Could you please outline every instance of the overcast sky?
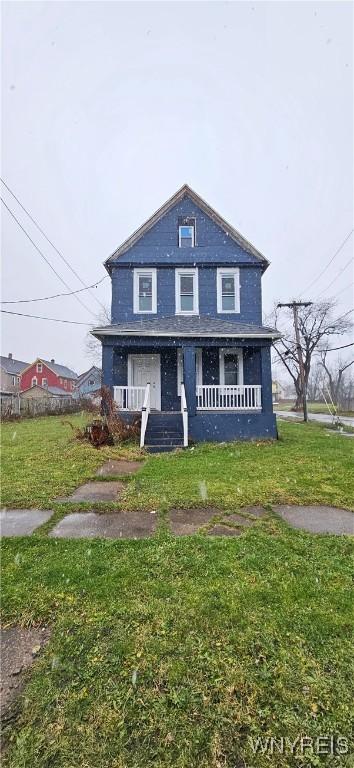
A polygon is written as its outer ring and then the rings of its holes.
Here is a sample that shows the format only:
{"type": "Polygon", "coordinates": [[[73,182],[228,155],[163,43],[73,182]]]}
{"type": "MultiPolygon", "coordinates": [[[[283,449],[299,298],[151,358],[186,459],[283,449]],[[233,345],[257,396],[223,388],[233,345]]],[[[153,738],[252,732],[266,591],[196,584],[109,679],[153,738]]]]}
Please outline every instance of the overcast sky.
{"type": "MultiPolygon", "coordinates": [[[[275,299],[285,301],[299,295],[322,270],[353,227],[353,6],[348,2],[234,2],[143,3],[135,2],[4,2],[3,7],[3,75],[2,176],[87,285],[104,276],[103,260],[186,181],[272,261],[263,279],[263,302],[265,315],[275,299]]],[[[85,350],[85,327],[3,315],[2,352],[29,362],[37,356],[55,359],[80,371],[90,366],[85,350]]],[[[34,298],[66,290],[2,206],[3,300],[34,298]]],[[[339,274],[354,253],[352,236],[306,298],[338,294],[341,313],[353,306],[352,265],[339,274]]],[[[8,309],[89,323],[93,316],[72,297],[31,304],[21,304],[8,309]]],[[[2,196],[52,264],[72,289],[82,287],[2,186],[2,196]]],[[[95,292],[101,302],[109,304],[111,283],[107,278],[95,292]]],[[[94,314],[101,310],[93,297],[83,292],[82,299],[94,314]]]]}

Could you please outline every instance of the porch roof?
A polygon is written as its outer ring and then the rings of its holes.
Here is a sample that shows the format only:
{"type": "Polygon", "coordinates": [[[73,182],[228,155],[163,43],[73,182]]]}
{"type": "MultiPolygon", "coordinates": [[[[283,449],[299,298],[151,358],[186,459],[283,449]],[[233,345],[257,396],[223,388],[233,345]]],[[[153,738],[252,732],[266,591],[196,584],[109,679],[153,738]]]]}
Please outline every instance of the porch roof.
{"type": "Polygon", "coordinates": [[[139,319],[131,322],[119,323],[93,329],[92,334],[98,338],[107,336],[158,337],[190,337],[256,339],[278,339],[281,335],[277,330],[269,327],[234,322],[198,315],[175,316],[149,319],[139,319]]]}

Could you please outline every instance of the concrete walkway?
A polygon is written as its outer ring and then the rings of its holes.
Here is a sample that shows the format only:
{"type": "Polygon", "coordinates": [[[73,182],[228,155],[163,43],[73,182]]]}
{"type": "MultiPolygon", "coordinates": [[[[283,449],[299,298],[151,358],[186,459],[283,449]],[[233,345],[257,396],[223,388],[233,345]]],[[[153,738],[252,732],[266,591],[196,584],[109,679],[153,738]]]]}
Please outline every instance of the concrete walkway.
{"type": "Polygon", "coordinates": [[[345,534],[350,535],[354,535],[354,513],[347,510],[323,506],[301,506],[277,505],[272,508],[294,528],[302,529],[312,533],[328,533],[336,535],[340,535],[345,534]]]}

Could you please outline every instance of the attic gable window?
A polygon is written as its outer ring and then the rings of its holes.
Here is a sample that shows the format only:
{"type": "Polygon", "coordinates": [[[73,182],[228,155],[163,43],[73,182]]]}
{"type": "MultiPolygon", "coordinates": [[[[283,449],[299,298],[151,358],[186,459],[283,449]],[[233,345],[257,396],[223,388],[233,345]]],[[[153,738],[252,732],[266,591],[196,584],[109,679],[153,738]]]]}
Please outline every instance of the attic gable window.
{"type": "Polygon", "coordinates": [[[156,276],[156,269],[134,269],[134,313],[140,314],[143,313],[157,313],[157,291],[156,287],[157,283],[156,276]]]}
{"type": "Polygon", "coordinates": [[[37,373],[42,373],[42,363],[38,362],[36,368],[37,373]]]}
{"type": "Polygon", "coordinates": [[[188,218],[186,219],[179,219],[179,247],[195,247],[195,219],[188,218]]]}

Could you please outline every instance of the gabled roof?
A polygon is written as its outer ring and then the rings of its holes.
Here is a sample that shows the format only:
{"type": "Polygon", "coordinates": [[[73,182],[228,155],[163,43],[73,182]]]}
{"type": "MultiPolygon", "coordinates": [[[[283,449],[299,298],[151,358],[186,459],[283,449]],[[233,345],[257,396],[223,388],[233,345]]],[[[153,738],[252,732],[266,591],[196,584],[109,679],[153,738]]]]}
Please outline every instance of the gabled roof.
{"type": "Polygon", "coordinates": [[[77,374],[73,371],[67,367],[57,363],[43,359],[38,357],[36,360],[26,366],[26,370],[37,364],[39,362],[44,364],[57,375],[57,376],[77,380],[77,374]]]}
{"type": "Polygon", "coordinates": [[[44,386],[37,384],[20,391],[20,395],[33,389],[40,389],[44,391],[44,392],[48,392],[54,396],[72,397],[72,393],[55,386],[44,387],[44,386]]]}
{"type": "Polygon", "coordinates": [[[169,317],[137,320],[130,322],[116,324],[95,329],[91,332],[98,338],[106,336],[124,336],[181,337],[192,337],[197,338],[201,337],[232,338],[262,338],[273,339],[280,338],[281,334],[275,329],[263,326],[233,322],[207,316],[173,316],[169,317]]]}
{"type": "Polygon", "coordinates": [[[0,365],[8,374],[13,375],[19,375],[24,369],[28,367],[28,363],[4,356],[0,356],[0,365]]]}
{"type": "Polygon", "coordinates": [[[96,366],[94,364],[91,368],[81,374],[78,375],[77,380],[77,386],[80,386],[86,378],[95,373],[98,373],[101,377],[102,375],[102,370],[96,366]]]}
{"type": "Polygon", "coordinates": [[[124,253],[130,248],[167,213],[170,209],[186,197],[189,197],[196,205],[231,237],[240,247],[253,256],[262,263],[264,270],[269,264],[268,260],[246,239],[218,213],[202,198],[186,184],[185,184],[168,200],[143,224],[126,240],[122,243],[104,263],[108,272],[111,263],[124,253]]]}

